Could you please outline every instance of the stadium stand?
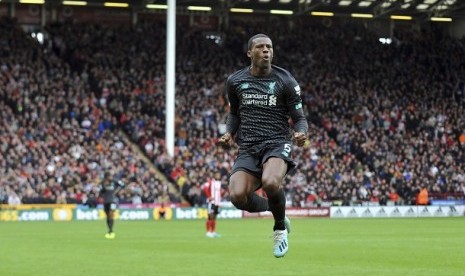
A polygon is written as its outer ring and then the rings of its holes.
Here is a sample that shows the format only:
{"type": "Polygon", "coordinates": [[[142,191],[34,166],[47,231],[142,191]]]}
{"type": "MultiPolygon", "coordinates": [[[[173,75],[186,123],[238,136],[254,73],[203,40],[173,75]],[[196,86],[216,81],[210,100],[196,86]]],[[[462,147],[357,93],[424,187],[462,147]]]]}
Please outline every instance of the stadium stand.
{"type": "Polygon", "coordinates": [[[157,202],[170,183],[177,186],[176,194],[169,195],[170,201],[178,203],[181,197],[192,205],[202,205],[200,186],[212,170],[220,169],[225,183],[237,148],[226,151],[215,147],[216,137],[222,133],[228,107],[223,88],[226,75],[249,63],[244,52],[244,44],[251,34],[262,32],[269,34],[276,47],[276,63],[290,70],[301,84],[310,126],[308,146],[295,150],[299,167],[286,177],[286,191],[289,205],[302,206],[380,204],[416,204],[416,196],[422,187],[428,188],[430,199],[464,199],[465,185],[465,115],[465,41],[451,37],[431,27],[424,30],[397,30],[392,44],[380,44],[377,36],[358,24],[348,24],[328,27],[310,19],[296,19],[291,29],[287,21],[275,22],[266,27],[235,21],[230,29],[224,30],[224,40],[217,43],[207,38],[202,31],[180,26],[177,36],[176,155],[172,159],[167,155],[164,145],[164,102],[165,28],[163,24],[142,22],[133,28],[102,26],[90,24],[56,23],[47,26],[45,43],[41,45],[21,31],[14,22],[3,20],[0,29],[2,69],[0,74],[1,148],[0,195],[5,203],[16,194],[24,202],[82,202],[94,192],[96,179],[105,169],[111,169],[132,185],[122,198],[126,201],[157,202]],[[153,162],[149,165],[125,143],[122,135],[126,135],[153,162]],[[155,165],[171,183],[164,182],[147,168],[155,165]]]}
{"type": "MultiPolygon", "coordinates": [[[[75,71],[70,64],[64,62],[49,45],[42,45],[23,32],[12,21],[3,19],[0,29],[0,36],[2,40],[0,97],[1,121],[0,139],[1,143],[1,175],[0,180],[4,203],[8,202],[8,198],[17,195],[23,203],[86,203],[87,199],[94,197],[98,191],[98,180],[103,172],[109,171],[130,185],[121,195],[120,202],[127,203],[140,199],[145,202],[155,201],[159,195],[168,190],[168,184],[162,182],[155,173],[151,172],[147,164],[125,142],[124,137],[118,130],[114,117],[108,112],[102,99],[97,99],[91,89],[87,73],[75,71]]],[[[179,202],[179,198],[173,195],[172,202],[179,202]]]]}

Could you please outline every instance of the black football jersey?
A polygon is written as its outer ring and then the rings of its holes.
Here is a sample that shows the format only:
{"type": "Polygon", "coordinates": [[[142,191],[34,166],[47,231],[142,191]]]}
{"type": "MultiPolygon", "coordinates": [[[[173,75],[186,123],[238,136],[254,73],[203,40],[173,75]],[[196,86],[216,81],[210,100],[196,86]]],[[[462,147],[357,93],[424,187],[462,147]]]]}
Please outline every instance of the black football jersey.
{"type": "Polygon", "coordinates": [[[294,77],[286,70],[272,64],[272,70],[269,76],[263,77],[255,77],[250,72],[250,67],[247,67],[234,73],[228,78],[226,86],[228,97],[230,104],[230,113],[237,116],[240,121],[239,128],[237,131],[236,142],[242,146],[248,146],[260,144],[290,143],[291,137],[289,122],[290,116],[294,120],[305,120],[305,131],[308,126],[302,111],[301,89],[294,77]]]}
{"type": "Polygon", "coordinates": [[[108,180],[103,180],[100,186],[100,195],[103,199],[104,203],[115,203],[116,201],[116,194],[117,190],[124,187],[124,183],[120,181],[108,180]]]}

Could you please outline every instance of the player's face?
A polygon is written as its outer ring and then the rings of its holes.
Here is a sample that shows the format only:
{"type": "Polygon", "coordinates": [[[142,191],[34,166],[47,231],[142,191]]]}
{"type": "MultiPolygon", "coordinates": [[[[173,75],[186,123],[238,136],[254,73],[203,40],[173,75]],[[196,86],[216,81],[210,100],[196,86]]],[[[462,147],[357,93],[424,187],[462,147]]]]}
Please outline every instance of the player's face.
{"type": "Polygon", "coordinates": [[[262,69],[266,69],[270,67],[273,57],[273,52],[272,43],[271,39],[263,37],[253,39],[251,50],[249,50],[247,54],[251,59],[253,67],[254,66],[262,69]]]}

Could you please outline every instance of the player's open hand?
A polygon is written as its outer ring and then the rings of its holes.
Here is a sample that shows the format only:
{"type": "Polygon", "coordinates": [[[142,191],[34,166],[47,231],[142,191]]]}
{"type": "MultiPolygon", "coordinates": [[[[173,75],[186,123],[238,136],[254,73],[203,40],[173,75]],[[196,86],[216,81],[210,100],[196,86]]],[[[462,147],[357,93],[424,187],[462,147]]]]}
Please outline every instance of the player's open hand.
{"type": "Polygon", "coordinates": [[[232,135],[229,133],[225,133],[223,136],[222,135],[218,141],[218,146],[219,146],[225,149],[229,149],[233,144],[234,143],[232,135]]]}
{"type": "Polygon", "coordinates": [[[299,132],[295,132],[294,135],[294,140],[297,146],[300,147],[304,146],[304,145],[306,141],[306,137],[305,133],[299,132]]]}

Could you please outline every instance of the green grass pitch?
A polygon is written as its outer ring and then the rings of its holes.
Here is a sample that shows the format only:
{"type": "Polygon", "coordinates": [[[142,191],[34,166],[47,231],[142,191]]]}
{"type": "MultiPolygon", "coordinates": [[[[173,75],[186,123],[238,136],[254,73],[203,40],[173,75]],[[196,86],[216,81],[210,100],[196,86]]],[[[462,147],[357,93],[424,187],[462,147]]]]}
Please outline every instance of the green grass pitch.
{"type": "Polygon", "coordinates": [[[293,231],[289,237],[290,250],[283,259],[273,258],[271,247],[272,219],[217,220],[217,231],[223,235],[220,239],[205,238],[205,222],[201,220],[181,221],[115,221],[116,240],[108,240],[104,238],[106,226],[104,221],[84,222],[0,222],[0,276],[57,275],[63,276],[140,275],[217,275],[221,276],[234,275],[244,276],[249,275],[329,275],[333,276],[344,275],[422,275],[465,275],[465,217],[455,218],[357,219],[292,219],[293,231]]]}

